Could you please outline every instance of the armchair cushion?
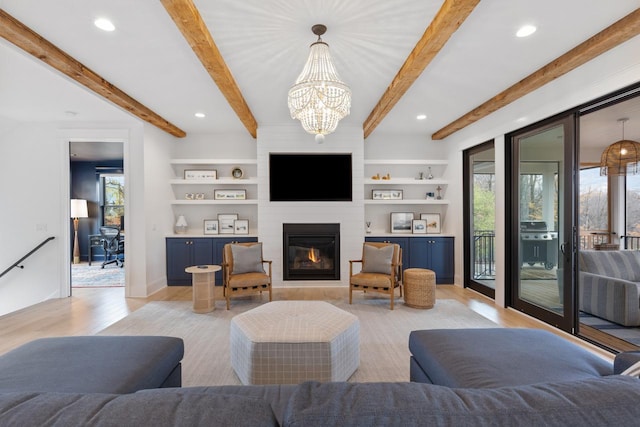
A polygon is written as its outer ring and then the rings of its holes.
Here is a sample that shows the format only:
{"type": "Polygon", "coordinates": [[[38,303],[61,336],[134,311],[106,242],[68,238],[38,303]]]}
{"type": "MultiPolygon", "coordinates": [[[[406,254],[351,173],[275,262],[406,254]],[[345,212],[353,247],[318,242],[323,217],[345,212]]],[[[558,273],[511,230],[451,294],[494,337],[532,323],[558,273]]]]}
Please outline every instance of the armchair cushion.
{"type": "Polygon", "coordinates": [[[365,244],[363,247],[363,263],[362,272],[369,273],[374,273],[391,274],[391,267],[394,250],[394,246],[392,245],[384,246],[379,248],[375,246],[365,244]]]}
{"type": "Polygon", "coordinates": [[[262,243],[256,243],[256,244],[249,246],[233,244],[231,247],[233,259],[233,269],[232,274],[253,273],[251,272],[265,273],[262,263],[262,243]]]}

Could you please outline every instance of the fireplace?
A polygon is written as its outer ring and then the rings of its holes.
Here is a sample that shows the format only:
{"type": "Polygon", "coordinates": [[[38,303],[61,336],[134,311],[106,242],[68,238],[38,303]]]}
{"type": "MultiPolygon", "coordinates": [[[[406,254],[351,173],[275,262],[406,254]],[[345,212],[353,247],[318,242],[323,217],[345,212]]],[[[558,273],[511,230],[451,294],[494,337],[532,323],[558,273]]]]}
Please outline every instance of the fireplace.
{"type": "Polygon", "coordinates": [[[339,254],[340,244],[340,224],[283,224],[283,280],[340,280],[340,258],[339,254]]]}

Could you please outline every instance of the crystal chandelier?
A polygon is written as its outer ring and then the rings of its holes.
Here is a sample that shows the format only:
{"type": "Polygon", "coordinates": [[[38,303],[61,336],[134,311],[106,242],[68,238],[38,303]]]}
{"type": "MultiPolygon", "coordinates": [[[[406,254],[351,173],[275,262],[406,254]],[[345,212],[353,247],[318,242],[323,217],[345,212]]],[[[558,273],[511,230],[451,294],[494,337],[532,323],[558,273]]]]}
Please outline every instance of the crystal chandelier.
{"type": "Polygon", "coordinates": [[[622,118],[617,121],[622,123],[622,140],[613,143],[606,148],[601,157],[600,168],[600,175],[623,175],[631,174],[635,175],[639,172],[640,152],[640,143],[630,140],[625,140],[624,131],[624,125],[628,118],[622,118]]]}
{"type": "Polygon", "coordinates": [[[328,45],[320,38],[326,31],[326,25],[313,25],[312,32],[318,36],[318,40],[310,46],[310,53],[307,61],[302,71],[288,93],[288,104],[291,117],[300,121],[305,131],[316,135],[315,140],[319,143],[324,142],[324,135],[331,133],[335,130],[340,120],[349,114],[351,103],[351,90],[340,78],[331,59],[328,45]]]}

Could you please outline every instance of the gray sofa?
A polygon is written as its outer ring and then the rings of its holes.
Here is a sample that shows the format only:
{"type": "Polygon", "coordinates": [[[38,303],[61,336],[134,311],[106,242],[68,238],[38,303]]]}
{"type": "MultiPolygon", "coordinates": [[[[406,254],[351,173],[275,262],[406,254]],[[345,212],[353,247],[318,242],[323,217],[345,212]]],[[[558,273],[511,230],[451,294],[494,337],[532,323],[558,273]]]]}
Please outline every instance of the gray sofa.
{"type": "Polygon", "coordinates": [[[579,309],[585,312],[625,326],[640,326],[640,252],[623,250],[613,251],[581,250],[579,254],[579,309]]]}
{"type": "MultiPolygon", "coordinates": [[[[125,393],[69,390],[75,384],[85,389],[84,373],[78,368],[75,376],[45,374],[40,388],[36,379],[43,377],[41,371],[23,372],[27,387],[21,387],[14,376],[11,386],[3,382],[8,369],[16,369],[12,352],[0,357],[0,425],[23,426],[194,426],[203,425],[268,426],[272,425],[301,426],[407,426],[430,425],[453,426],[510,426],[519,425],[572,426],[636,425],[640,415],[640,380],[628,376],[608,375],[636,361],[635,354],[619,360],[619,366],[612,366],[604,361],[602,374],[597,370],[568,380],[558,371],[555,380],[492,388],[456,387],[415,382],[387,383],[308,382],[298,385],[237,386],[153,388],[135,390],[135,386],[125,393]],[[60,384],[64,392],[51,391],[52,384],[60,384]],[[7,355],[12,359],[1,363],[7,355]]],[[[165,341],[169,348],[161,350],[156,346],[147,353],[155,362],[148,364],[145,358],[128,360],[133,366],[141,362],[156,379],[155,383],[162,384],[161,378],[168,370],[166,360],[174,359],[176,347],[165,341]]],[[[118,352],[128,353],[128,345],[141,348],[131,341],[123,341],[115,346],[118,337],[114,337],[103,356],[107,358],[118,352]]],[[[477,340],[470,341],[467,348],[464,341],[450,340],[446,347],[457,341],[457,347],[473,357],[477,340]]],[[[44,347],[31,348],[32,355],[20,348],[15,351],[29,359],[47,359],[41,352],[44,347]]],[[[98,357],[79,367],[100,371],[105,361],[98,357]]],[[[584,354],[578,346],[568,345],[577,351],[566,355],[576,358],[579,365],[584,354]]],[[[83,339],[99,337],[79,337],[73,350],[77,350],[83,339]]],[[[474,369],[480,373],[484,368],[479,362],[474,369]]],[[[425,337],[415,334],[414,344],[425,337]]],[[[495,348],[495,359],[503,357],[495,348]]],[[[436,377],[428,368],[426,374],[430,377],[436,377]]],[[[520,355],[530,354],[525,347],[520,355]]],[[[460,330],[472,335],[474,330],[460,330]]],[[[129,374],[122,374],[125,383],[129,374]]],[[[511,375],[519,376],[520,369],[511,375]]],[[[509,329],[495,329],[508,333],[509,329]]],[[[110,376],[104,373],[97,378],[110,376]]]]}

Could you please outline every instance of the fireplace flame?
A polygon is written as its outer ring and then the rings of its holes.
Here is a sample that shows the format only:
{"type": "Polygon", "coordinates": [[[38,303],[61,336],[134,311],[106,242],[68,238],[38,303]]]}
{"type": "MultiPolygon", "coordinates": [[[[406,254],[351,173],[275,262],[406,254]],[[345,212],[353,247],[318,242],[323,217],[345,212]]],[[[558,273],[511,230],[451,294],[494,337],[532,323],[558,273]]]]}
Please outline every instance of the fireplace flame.
{"type": "Polygon", "coordinates": [[[308,258],[311,262],[316,263],[320,261],[319,250],[312,247],[311,247],[308,252],[308,258]]]}

